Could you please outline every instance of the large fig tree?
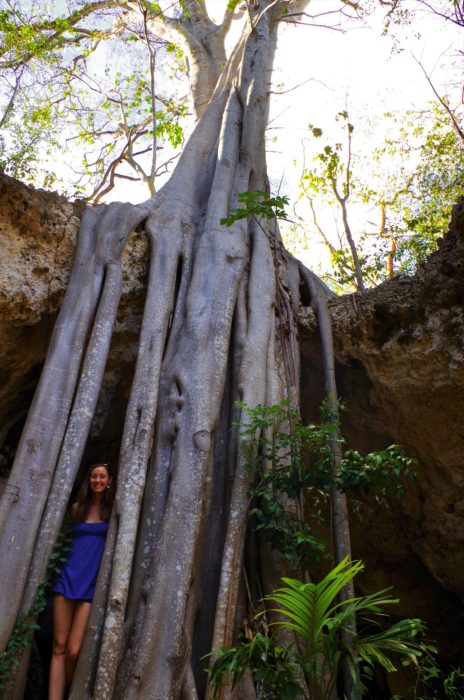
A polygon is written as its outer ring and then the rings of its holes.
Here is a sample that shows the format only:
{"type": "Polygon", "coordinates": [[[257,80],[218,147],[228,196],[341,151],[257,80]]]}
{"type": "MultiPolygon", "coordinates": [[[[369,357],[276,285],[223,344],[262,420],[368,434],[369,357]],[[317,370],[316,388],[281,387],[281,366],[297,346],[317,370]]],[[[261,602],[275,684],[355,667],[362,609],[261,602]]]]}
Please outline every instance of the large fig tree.
{"type": "MultiPolygon", "coordinates": [[[[296,319],[300,286],[307,286],[320,310],[324,308],[324,287],[285,252],[274,220],[251,216],[226,227],[219,222],[237,205],[237,193],[268,190],[264,144],[269,104],[271,72],[280,20],[303,12],[308,0],[254,0],[246,3],[246,21],[236,46],[226,60],[224,41],[234,9],[229,7],[220,26],[209,18],[202,0],[183,0],[183,15],[169,20],[152,3],[112,2],[91,3],[80,11],[123,5],[126,12],[144,11],[146,26],[180,34],[188,52],[194,104],[199,120],[168,183],[140,205],[116,203],[88,206],[82,218],[73,270],[0,509],[0,559],[3,572],[0,602],[0,650],[5,649],[19,613],[30,609],[56,539],[81,462],[98,399],[121,292],[121,256],[132,230],[143,230],[149,241],[149,274],[138,353],[121,441],[115,506],[91,617],[70,695],[71,699],[193,699],[208,697],[203,657],[215,647],[230,645],[245,611],[243,568],[250,478],[232,422],[248,420],[237,404],[273,404],[287,397],[299,402],[299,356],[296,319]]],[[[279,580],[268,556],[266,567],[255,564],[264,593],[279,580]]],[[[347,537],[343,499],[335,499],[339,527],[347,537]]],[[[253,700],[253,685],[235,689],[235,696],[253,700]]],[[[21,696],[21,676],[8,692],[10,698],[21,696]]],[[[49,39],[59,35],[60,27],[48,25],[49,39]]],[[[349,546],[346,536],[339,555],[344,556],[349,546]]],[[[232,689],[224,687],[223,699],[232,697],[232,689]]],[[[78,15],[69,18],[66,32],[78,15]]]]}

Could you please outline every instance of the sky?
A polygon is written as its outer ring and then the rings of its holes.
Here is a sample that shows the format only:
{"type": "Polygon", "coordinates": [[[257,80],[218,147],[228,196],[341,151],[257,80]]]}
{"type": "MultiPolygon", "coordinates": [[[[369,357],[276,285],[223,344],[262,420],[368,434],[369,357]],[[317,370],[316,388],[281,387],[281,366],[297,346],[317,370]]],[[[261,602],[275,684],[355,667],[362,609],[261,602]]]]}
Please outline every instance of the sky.
{"type": "MultiPolygon", "coordinates": [[[[451,64],[457,57],[459,50],[463,50],[464,30],[425,12],[417,12],[411,25],[397,30],[397,43],[392,34],[383,37],[383,12],[377,11],[362,22],[346,22],[340,31],[303,25],[284,27],[280,35],[274,73],[274,83],[282,83],[283,94],[273,98],[268,136],[277,140],[269,146],[268,166],[272,187],[290,196],[292,202],[297,201],[303,162],[310,161],[311,147],[308,141],[308,123],[323,128],[325,134],[335,133],[335,115],[346,108],[354,125],[353,147],[367,154],[384,137],[387,124],[383,118],[383,113],[419,108],[435,97],[416,60],[420,61],[441,93],[450,95],[452,107],[460,104],[462,92],[462,80],[456,78],[456,71],[451,70],[451,64]],[[371,133],[368,140],[364,131],[371,133]]],[[[328,255],[317,237],[312,235],[310,250],[298,240],[294,251],[307,265],[328,255]]],[[[312,0],[309,6],[314,14],[340,6],[337,0],[312,0]]],[[[320,215],[327,230],[334,229],[334,211],[328,209],[320,215]]],[[[410,6],[417,8],[417,3],[411,1],[410,6]]]]}
{"type": "MultiPolygon", "coordinates": [[[[399,113],[425,105],[434,96],[416,60],[421,61],[436,86],[456,103],[460,101],[462,87],[450,65],[463,45],[464,31],[426,12],[415,12],[413,23],[395,29],[386,36],[382,36],[385,10],[374,0],[373,5],[378,9],[362,21],[341,21],[335,11],[340,8],[340,0],[311,0],[306,12],[319,16],[318,21],[323,24],[336,22],[334,29],[312,26],[311,22],[284,26],[280,30],[274,66],[270,121],[267,133],[268,144],[268,164],[272,190],[288,196],[292,207],[299,197],[299,183],[303,167],[311,159],[311,147],[308,140],[308,123],[323,128],[325,135],[337,134],[334,116],[346,108],[355,127],[353,145],[360,152],[368,153],[384,138],[386,125],[383,115],[386,111],[399,113]]],[[[316,261],[328,265],[327,252],[317,236],[309,234],[310,244],[298,234],[294,240],[287,239],[287,243],[304,262],[314,267],[316,261]]],[[[319,214],[326,231],[336,232],[335,209],[327,208],[319,214]]],[[[224,0],[206,0],[210,17],[220,22],[224,7],[224,0]]],[[[232,47],[241,27],[238,23],[228,40],[232,47]]],[[[304,205],[298,204],[298,211],[304,218],[309,218],[304,205]]],[[[417,1],[404,0],[405,5],[417,10],[417,1]]],[[[145,190],[138,197],[145,198],[145,190]]]]}
{"type": "MultiPolygon", "coordinates": [[[[450,95],[452,107],[461,101],[462,79],[451,66],[459,51],[463,49],[464,30],[425,12],[417,12],[411,25],[397,29],[397,45],[392,34],[382,36],[384,9],[378,10],[361,21],[338,23],[331,29],[313,26],[309,20],[297,25],[282,26],[279,36],[273,79],[270,122],[267,130],[268,164],[272,190],[288,196],[293,207],[299,196],[299,182],[304,164],[308,165],[311,158],[311,148],[308,138],[308,124],[321,127],[328,138],[335,133],[335,115],[346,108],[355,127],[353,144],[356,149],[367,154],[384,137],[386,123],[383,117],[385,111],[403,111],[425,105],[433,96],[416,59],[420,60],[441,92],[450,95]]],[[[342,0],[311,0],[306,12],[319,16],[319,23],[338,22],[339,15],[332,11],[339,9],[342,0]]],[[[129,190],[125,180],[122,188],[116,188],[109,199],[144,201],[148,191],[142,185],[129,190]]],[[[210,16],[220,22],[226,0],[206,0],[210,16]]],[[[118,71],[118,64],[128,60],[114,50],[111,56],[111,71],[118,71]]],[[[98,66],[109,64],[103,42],[96,55],[98,66]]],[[[332,210],[327,209],[323,214],[329,230],[336,228],[332,210]]],[[[311,253],[312,261],[323,256],[322,246],[313,241],[311,253]]],[[[405,4],[418,9],[417,0],[402,0],[405,4]]],[[[55,6],[66,6],[66,0],[54,0],[55,6]]],[[[51,167],[55,172],[61,168],[55,160],[51,167]]],[[[303,249],[300,254],[307,263],[306,254],[303,249]]],[[[378,0],[371,0],[373,6],[379,7],[378,0]]],[[[235,31],[241,32],[239,24],[235,31]]]]}

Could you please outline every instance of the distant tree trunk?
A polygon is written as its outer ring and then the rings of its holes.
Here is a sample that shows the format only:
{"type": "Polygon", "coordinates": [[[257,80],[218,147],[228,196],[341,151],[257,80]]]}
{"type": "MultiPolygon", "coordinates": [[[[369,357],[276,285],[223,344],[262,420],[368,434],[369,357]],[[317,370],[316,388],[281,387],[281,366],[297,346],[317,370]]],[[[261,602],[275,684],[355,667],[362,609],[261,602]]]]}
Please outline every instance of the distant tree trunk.
{"type": "MultiPolygon", "coordinates": [[[[205,697],[206,685],[203,656],[214,646],[230,646],[244,613],[240,598],[249,483],[253,476],[244,464],[234,421],[247,419],[235,402],[273,404],[286,397],[298,397],[299,363],[295,316],[299,302],[300,268],[283,250],[275,223],[240,220],[229,229],[218,223],[236,204],[237,192],[268,189],[264,144],[272,67],[278,22],[286,3],[257,0],[250,4],[247,30],[219,76],[197,126],[168,184],[143,205],[116,204],[88,208],[83,218],[74,268],[0,512],[0,555],[7,577],[0,596],[1,648],[5,648],[18,613],[30,607],[56,537],[83,454],[99,392],[120,293],[122,252],[131,230],[142,225],[150,243],[150,271],[136,366],[121,444],[116,500],[94,603],[70,698],[188,700],[205,697]]],[[[188,2],[196,12],[189,17],[189,36],[207,36],[207,13],[188,2]]],[[[307,1],[294,2],[295,10],[302,10],[307,1]]],[[[224,700],[232,697],[230,688],[224,689],[224,700]]]]}
{"type": "MultiPolygon", "coordinates": [[[[393,277],[394,271],[394,259],[396,251],[396,243],[393,231],[390,235],[390,247],[389,251],[387,255],[387,278],[390,279],[393,277]]],[[[381,203],[381,218],[380,235],[384,237],[387,235],[386,220],[386,207],[385,203],[381,203]]]]}
{"type": "Polygon", "coordinates": [[[365,288],[362,270],[356,245],[354,241],[349,222],[347,208],[345,200],[339,200],[340,202],[345,233],[352,255],[357,289],[359,292],[365,291],[365,288]]]}

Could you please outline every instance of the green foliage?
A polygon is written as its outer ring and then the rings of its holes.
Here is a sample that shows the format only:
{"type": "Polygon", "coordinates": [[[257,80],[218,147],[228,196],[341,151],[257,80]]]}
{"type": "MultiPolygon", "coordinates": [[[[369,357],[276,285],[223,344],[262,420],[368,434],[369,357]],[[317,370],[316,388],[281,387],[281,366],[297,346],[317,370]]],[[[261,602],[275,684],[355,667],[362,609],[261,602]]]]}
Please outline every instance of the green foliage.
{"type": "MultiPolygon", "coordinates": [[[[314,160],[315,165],[313,169],[304,170],[302,181],[307,188],[317,194],[324,194],[330,202],[336,201],[339,197],[346,198],[349,194],[351,176],[349,151],[351,146],[351,136],[355,127],[349,122],[349,115],[345,110],[336,115],[335,122],[342,121],[344,130],[349,138],[345,145],[340,141],[333,144],[326,143],[320,152],[315,155],[314,160]]],[[[314,138],[318,139],[323,136],[323,130],[310,124],[308,128],[314,138]]]]}
{"type": "Polygon", "coordinates": [[[286,561],[297,566],[302,570],[307,570],[311,562],[318,561],[326,549],[324,544],[313,536],[305,515],[304,500],[312,496],[313,506],[310,511],[313,518],[320,516],[320,498],[313,486],[307,458],[314,443],[323,440],[327,425],[306,427],[300,423],[296,412],[285,402],[271,406],[257,406],[253,408],[240,404],[245,410],[248,418],[247,422],[239,424],[242,446],[250,467],[256,469],[256,484],[250,494],[253,504],[250,513],[256,528],[275,551],[286,561]],[[286,504],[289,498],[298,503],[298,508],[289,509],[286,504]],[[287,425],[287,430],[278,429],[287,425]]]}
{"type": "Polygon", "coordinates": [[[64,531],[60,534],[54,547],[47,566],[46,580],[39,584],[34,602],[29,610],[19,615],[5,651],[0,654],[0,690],[4,690],[15,672],[19,667],[22,654],[30,646],[32,633],[39,628],[36,622],[37,616],[45,609],[47,602],[47,591],[52,586],[57,575],[66,559],[66,553],[69,549],[70,543],[69,525],[66,525],[64,531]]]}
{"type": "MultiPolygon", "coordinates": [[[[464,670],[459,667],[452,667],[447,674],[437,664],[435,657],[437,650],[434,646],[428,646],[425,652],[424,657],[418,668],[415,684],[410,690],[408,697],[412,697],[415,700],[462,700],[464,697],[464,670]]],[[[406,700],[402,695],[394,695],[391,700],[406,700]]]]}
{"type": "MultiPolygon", "coordinates": [[[[414,468],[414,460],[406,455],[405,451],[401,446],[393,444],[383,450],[373,452],[363,456],[357,450],[346,450],[335,477],[335,484],[339,491],[348,493],[355,498],[370,496],[382,503],[389,497],[400,498],[404,497],[404,479],[414,479],[416,475],[414,468]]],[[[315,477],[315,482],[324,492],[329,492],[334,482],[329,455],[318,461],[318,467],[315,477]]]]}
{"type": "Polygon", "coordinates": [[[286,648],[278,645],[273,637],[257,632],[250,641],[227,649],[219,649],[215,650],[216,659],[211,667],[205,670],[210,674],[210,683],[213,689],[213,698],[219,697],[221,685],[225,675],[232,674],[232,687],[234,688],[247,668],[251,669],[254,683],[259,687],[261,692],[260,697],[264,700],[294,700],[303,691],[298,681],[298,665],[292,656],[292,647],[286,648]]]}
{"type": "MultiPolygon", "coordinates": [[[[464,183],[464,144],[454,128],[442,105],[431,103],[425,109],[418,111],[409,111],[402,115],[391,113],[385,114],[389,135],[383,146],[372,153],[373,162],[387,180],[381,189],[372,182],[364,191],[367,201],[383,201],[388,208],[389,218],[388,225],[396,240],[397,246],[395,257],[398,271],[409,273],[414,272],[417,267],[436,247],[437,239],[446,234],[452,207],[461,194],[464,183]],[[395,167],[394,173],[390,163],[395,167]]],[[[462,119],[457,112],[455,116],[458,125],[462,123],[462,119]]]]}
{"type": "MultiPolygon", "coordinates": [[[[400,498],[404,496],[404,481],[415,477],[414,461],[406,455],[402,447],[395,445],[364,455],[355,450],[346,450],[337,471],[334,470],[331,443],[340,439],[340,425],[331,414],[325,401],[321,409],[321,424],[308,426],[301,424],[298,414],[284,401],[277,405],[249,407],[239,403],[247,415],[247,421],[239,424],[243,450],[251,469],[256,469],[256,483],[251,492],[252,506],[250,512],[255,528],[284,560],[305,571],[325,553],[326,546],[312,534],[310,520],[322,520],[322,507],[334,487],[348,494],[353,508],[360,509],[360,499],[374,499],[377,504],[386,504],[389,498],[400,498]],[[297,505],[289,509],[289,500],[297,505]]],[[[339,409],[344,410],[343,406],[339,401],[339,409]]]]}
{"type": "Polygon", "coordinates": [[[136,181],[141,180],[150,187],[158,175],[165,172],[183,140],[183,124],[187,114],[186,106],[178,103],[177,77],[182,73],[180,48],[153,34],[147,22],[147,15],[160,14],[159,4],[151,2],[141,3],[119,23],[117,17],[125,12],[125,5],[104,8],[72,0],[60,9],[44,0],[12,0],[8,11],[0,13],[0,65],[4,78],[0,86],[0,166],[9,174],[41,186],[54,182],[55,187],[62,186],[67,194],[93,196],[105,185],[110,190],[118,177],[136,181]],[[150,58],[156,54],[157,59],[154,63],[150,58]]]}
{"type": "MultiPolygon", "coordinates": [[[[382,144],[367,153],[351,139],[354,129],[345,111],[336,116],[342,136],[335,136],[320,147],[319,143],[326,134],[322,129],[309,125],[310,143],[315,152],[312,164],[304,171],[301,181],[301,197],[310,204],[312,218],[318,236],[323,239],[330,253],[331,269],[323,278],[339,293],[353,290],[355,278],[351,251],[347,245],[329,229],[319,214],[329,205],[334,212],[343,200],[352,227],[362,271],[367,285],[377,284],[388,278],[387,260],[392,256],[394,273],[413,274],[428,255],[436,249],[437,241],[447,233],[452,206],[462,194],[464,183],[464,143],[458,131],[464,131],[464,122],[459,110],[453,113],[458,128],[454,128],[449,115],[442,104],[432,103],[421,110],[385,114],[382,126],[382,144]]],[[[364,135],[372,143],[375,135],[370,131],[364,135]]],[[[363,118],[356,130],[367,124],[363,118]]]]}
{"type": "Polygon", "coordinates": [[[278,621],[272,624],[278,627],[291,628],[304,638],[307,644],[303,654],[302,663],[306,674],[310,679],[310,687],[315,689],[318,697],[329,696],[344,657],[348,658],[352,664],[353,678],[355,678],[355,657],[368,666],[379,664],[388,672],[396,671],[391,655],[410,661],[422,655],[424,648],[415,638],[424,628],[420,620],[414,619],[401,620],[384,630],[381,623],[385,616],[384,607],[398,602],[383,590],[347,601],[338,602],[340,591],[364,568],[361,562],[350,563],[345,559],[331,571],[318,583],[302,583],[298,580],[283,578],[286,587],[278,589],[265,599],[280,605],[274,611],[288,619],[284,622],[278,621]],[[366,630],[355,635],[349,649],[344,646],[342,630],[346,629],[352,616],[356,617],[359,628],[366,630]]]}
{"type": "MultiPolygon", "coordinates": [[[[326,551],[325,544],[313,536],[309,524],[298,518],[297,514],[290,513],[276,495],[271,478],[263,479],[259,486],[254,489],[253,494],[259,504],[250,510],[250,516],[254,516],[256,520],[256,530],[261,533],[273,550],[277,551],[282,558],[290,563],[297,564],[301,570],[307,570],[312,563],[317,562],[326,551]]],[[[279,491],[280,499],[286,491],[279,491]]]]}
{"type": "MultiPolygon", "coordinates": [[[[362,232],[356,243],[360,264],[363,273],[363,277],[367,284],[374,285],[385,279],[386,273],[386,261],[389,251],[390,243],[386,238],[362,232]]],[[[338,293],[345,293],[356,288],[356,278],[352,254],[348,247],[342,245],[330,251],[331,270],[329,274],[323,275],[324,280],[338,293]]]]}
{"type": "Polygon", "coordinates": [[[161,12],[161,9],[159,4],[154,2],[150,2],[149,0],[141,0],[142,4],[154,14],[157,15],[161,12]]]}
{"type": "Polygon", "coordinates": [[[241,0],[228,0],[227,5],[226,7],[228,12],[234,12],[240,4],[241,0]]]}
{"type": "MultiPolygon", "coordinates": [[[[267,666],[269,649],[277,649],[280,663],[288,668],[287,676],[295,685],[293,689],[296,695],[285,694],[280,686],[272,686],[274,700],[296,697],[298,692],[297,669],[302,671],[307,682],[312,700],[324,700],[331,697],[342,662],[348,660],[354,670],[356,661],[360,661],[364,671],[379,663],[388,673],[396,670],[398,661],[415,664],[428,649],[418,638],[424,630],[424,624],[418,619],[406,619],[389,626],[384,625],[386,615],[385,608],[398,602],[383,590],[366,596],[357,597],[342,603],[338,601],[339,594],[345,587],[363,568],[362,562],[350,562],[346,558],[317,583],[303,583],[295,579],[283,578],[285,585],[264,598],[267,603],[278,604],[278,608],[272,608],[281,618],[270,624],[274,628],[295,631],[300,641],[297,650],[293,644],[283,650],[277,646],[274,636],[266,643],[261,633],[251,640],[228,650],[216,650],[217,658],[209,670],[213,687],[218,689],[226,673],[232,673],[234,686],[247,667],[251,669],[254,681],[258,683],[259,672],[267,666]],[[343,633],[353,615],[357,616],[359,632],[352,636],[349,649],[345,644],[343,633]]],[[[285,678],[285,670],[279,668],[280,674],[285,678]]],[[[267,679],[272,683],[272,672],[267,679]]]]}
{"type": "MultiPolygon", "coordinates": [[[[385,629],[382,625],[385,607],[398,602],[383,591],[339,603],[338,595],[363,567],[361,562],[349,563],[346,558],[319,583],[302,583],[296,579],[283,578],[285,585],[263,600],[267,603],[277,603],[281,607],[272,610],[282,617],[271,625],[296,632],[305,644],[282,648],[266,628],[234,648],[215,650],[215,660],[210,669],[211,683],[217,697],[224,675],[231,673],[234,687],[247,667],[251,670],[254,681],[263,696],[274,700],[295,698],[305,692],[299,685],[298,669],[307,678],[312,700],[322,700],[331,696],[342,663],[349,661],[353,677],[356,683],[358,665],[366,677],[375,664],[380,664],[388,673],[396,670],[395,656],[405,663],[416,660],[427,648],[415,639],[424,628],[420,620],[402,620],[385,629]],[[347,643],[343,634],[353,617],[357,618],[360,632],[347,643]]],[[[311,517],[320,517],[322,501],[328,497],[334,487],[356,498],[370,496],[381,502],[391,496],[401,497],[404,493],[403,478],[413,476],[413,462],[397,444],[365,456],[354,450],[346,450],[338,469],[334,470],[332,445],[334,441],[343,442],[332,404],[323,402],[320,425],[304,426],[287,402],[267,407],[241,405],[248,419],[239,424],[242,448],[250,468],[256,470],[256,483],[250,494],[253,506],[250,511],[255,527],[284,560],[303,571],[322,556],[325,546],[312,535],[304,503],[311,502],[311,517]]],[[[339,403],[337,414],[345,408],[339,403]]]]}
{"type": "Polygon", "coordinates": [[[288,219],[284,208],[289,202],[288,197],[284,196],[271,196],[259,190],[238,193],[237,200],[244,206],[232,210],[227,217],[220,220],[221,225],[230,227],[236,221],[254,216],[268,220],[275,219],[288,219]]]}
{"type": "Polygon", "coordinates": [[[173,148],[179,148],[182,144],[185,131],[178,120],[187,116],[187,108],[181,105],[177,107],[172,105],[170,111],[160,111],[156,112],[156,118],[157,122],[156,131],[157,137],[161,139],[168,139],[173,148]]]}
{"type": "Polygon", "coordinates": [[[460,700],[464,695],[464,670],[459,667],[457,668],[453,668],[447,676],[443,680],[443,688],[446,698],[450,698],[450,700],[460,700]]]}

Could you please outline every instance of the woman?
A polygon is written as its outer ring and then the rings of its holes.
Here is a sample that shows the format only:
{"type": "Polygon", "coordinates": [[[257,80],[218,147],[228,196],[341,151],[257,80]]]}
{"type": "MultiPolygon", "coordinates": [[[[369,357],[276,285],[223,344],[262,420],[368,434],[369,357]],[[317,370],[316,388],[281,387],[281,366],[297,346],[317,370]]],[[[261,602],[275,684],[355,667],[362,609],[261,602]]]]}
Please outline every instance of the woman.
{"type": "Polygon", "coordinates": [[[50,669],[49,690],[49,700],[62,700],[71,682],[78,656],[81,648],[105,543],[111,506],[110,487],[112,481],[108,464],[98,463],[91,466],[70,510],[73,525],[72,530],[73,538],[70,552],[54,587],[53,614],[53,651],[50,669]]]}

